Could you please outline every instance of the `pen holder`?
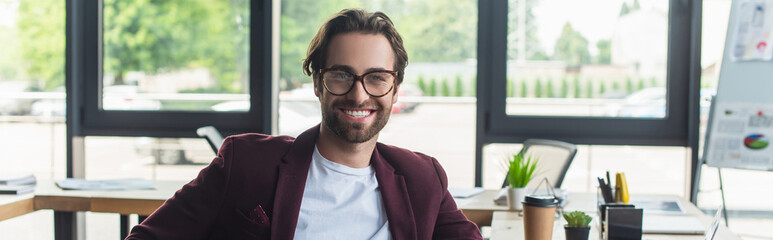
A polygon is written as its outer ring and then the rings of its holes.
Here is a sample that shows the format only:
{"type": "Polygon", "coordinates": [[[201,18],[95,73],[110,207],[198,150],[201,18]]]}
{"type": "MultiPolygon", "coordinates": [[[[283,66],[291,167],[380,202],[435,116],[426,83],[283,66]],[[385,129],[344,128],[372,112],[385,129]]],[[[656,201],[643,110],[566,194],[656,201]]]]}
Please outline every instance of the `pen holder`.
{"type": "Polygon", "coordinates": [[[608,203],[606,204],[602,204],[598,206],[599,212],[599,216],[602,223],[606,220],[606,216],[607,208],[634,208],[635,206],[631,204],[615,203],[608,203]]]}
{"type": "Polygon", "coordinates": [[[627,206],[619,206],[621,205],[613,206],[611,205],[606,207],[605,215],[607,215],[602,228],[604,238],[610,240],[642,240],[642,230],[643,210],[639,208],[635,208],[631,205],[627,206]]]}

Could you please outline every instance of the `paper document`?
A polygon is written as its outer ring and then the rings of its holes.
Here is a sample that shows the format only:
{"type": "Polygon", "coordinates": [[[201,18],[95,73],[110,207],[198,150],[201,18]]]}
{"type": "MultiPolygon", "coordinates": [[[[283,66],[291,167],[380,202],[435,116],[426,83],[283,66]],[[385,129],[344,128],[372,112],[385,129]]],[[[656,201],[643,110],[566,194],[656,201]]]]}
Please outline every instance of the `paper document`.
{"type": "Polygon", "coordinates": [[[680,215],[685,214],[685,212],[678,201],[653,200],[634,200],[630,203],[638,208],[642,208],[646,214],[673,214],[680,215]]]}
{"type": "Polygon", "coordinates": [[[701,223],[699,219],[693,216],[656,215],[648,214],[643,215],[642,232],[646,234],[696,234],[694,235],[704,234],[706,227],[701,223]]]}
{"type": "Polygon", "coordinates": [[[773,134],[773,104],[769,103],[741,102],[720,102],[713,105],[711,137],[706,143],[707,153],[705,157],[707,165],[714,167],[741,168],[748,169],[773,170],[773,147],[770,147],[773,134]]]}
{"type": "Polygon", "coordinates": [[[769,8],[773,6],[773,1],[769,0],[742,0],[739,4],[739,9],[737,9],[735,26],[731,26],[731,30],[735,35],[732,50],[732,60],[737,61],[760,60],[770,61],[773,56],[772,36],[773,24],[773,12],[769,8]]]}
{"type": "Polygon", "coordinates": [[[36,179],[34,175],[32,174],[0,174],[0,185],[32,185],[36,184],[36,179]]]}
{"type": "Polygon", "coordinates": [[[485,189],[478,187],[474,188],[448,188],[448,190],[452,196],[452,197],[457,198],[468,198],[476,195],[482,193],[485,189]]]}
{"type": "Polygon", "coordinates": [[[0,185],[0,194],[22,194],[34,192],[35,185],[0,185]]]}
{"type": "Polygon", "coordinates": [[[151,190],[156,188],[152,182],[144,179],[125,179],[103,180],[95,180],[75,179],[70,178],[62,180],[56,181],[57,185],[64,190],[151,190]]]}

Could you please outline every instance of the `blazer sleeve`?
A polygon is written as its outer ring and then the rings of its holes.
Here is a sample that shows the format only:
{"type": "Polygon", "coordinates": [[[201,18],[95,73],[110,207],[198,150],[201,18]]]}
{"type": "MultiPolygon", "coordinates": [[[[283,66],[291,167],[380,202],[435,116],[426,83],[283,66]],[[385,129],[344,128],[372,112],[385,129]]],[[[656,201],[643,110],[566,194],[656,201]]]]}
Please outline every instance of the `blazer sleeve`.
{"type": "Polygon", "coordinates": [[[197,177],[179,190],[159,208],[141,223],[133,228],[130,234],[126,239],[203,239],[209,237],[215,221],[224,201],[230,172],[231,159],[234,146],[231,138],[227,138],[222,145],[217,157],[206,167],[200,171],[197,177]]]}
{"type": "Polygon", "coordinates": [[[461,210],[459,210],[452,196],[447,188],[447,175],[436,159],[432,158],[434,166],[438,176],[440,179],[442,187],[441,191],[442,195],[442,200],[433,234],[433,239],[483,239],[478,226],[474,223],[468,220],[461,210]]]}

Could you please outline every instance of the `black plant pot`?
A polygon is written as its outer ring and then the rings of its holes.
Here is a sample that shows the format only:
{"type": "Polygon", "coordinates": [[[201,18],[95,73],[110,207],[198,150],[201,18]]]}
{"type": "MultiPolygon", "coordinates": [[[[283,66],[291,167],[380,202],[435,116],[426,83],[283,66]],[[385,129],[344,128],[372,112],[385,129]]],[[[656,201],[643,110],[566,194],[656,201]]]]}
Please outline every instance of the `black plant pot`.
{"type": "Polygon", "coordinates": [[[588,240],[589,236],[590,227],[569,227],[565,225],[564,229],[565,227],[566,240],[588,240]]]}

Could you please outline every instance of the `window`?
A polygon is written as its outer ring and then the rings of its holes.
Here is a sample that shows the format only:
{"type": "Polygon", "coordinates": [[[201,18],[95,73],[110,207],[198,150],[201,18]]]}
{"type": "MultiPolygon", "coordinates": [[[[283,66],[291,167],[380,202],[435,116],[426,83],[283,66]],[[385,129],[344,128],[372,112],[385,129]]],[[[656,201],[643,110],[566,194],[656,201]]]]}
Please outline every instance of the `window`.
{"type": "Polygon", "coordinates": [[[250,20],[249,3],[245,1],[174,1],[152,2],[103,0],[103,41],[102,110],[201,111],[240,111],[245,112],[249,110],[249,42],[250,20]]]}
{"type": "Polygon", "coordinates": [[[693,27],[694,2],[671,1],[663,5],[658,1],[617,1],[594,4],[551,0],[514,0],[510,1],[480,2],[479,65],[479,96],[488,96],[478,99],[478,113],[476,171],[476,185],[482,185],[483,147],[490,143],[517,143],[529,138],[557,139],[578,144],[603,145],[691,146],[697,156],[697,108],[688,108],[688,104],[698,104],[697,78],[699,71],[694,60],[698,55],[694,35],[701,31],[693,27]],[[574,18],[575,12],[587,17],[589,12],[617,20],[618,26],[635,17],[642,19],[632,22],[653,28],[641,32],[666,33],[664,45],[658,45],[657,38],[662,42],[663,37],[654,36],[652,57],[643,54],[637,61],[616,62],[619,54],[625,56],[625,52],[640,53],[639,47],[618,39],[635,38],[639,33],[635,32],[616,38],[609,32],[616,26],[596,27],[599,33],[586,30],[584,21],[590,21],[598,17],[574,18]],[[597,98],[602,81],[607,89],[613,85],[613,79],[593,80],[595,75],[615,76],[616,88],[633,98],[641,80],[645,90],[649,84],[659,89],[654,94],[664,96],[660,100],[631,105],[636,108],[655,102],[656,114],[623,114],[618,110],[605,113],[602,109],[621,109],[612,105],[615,101],[597,98]],[[545,20],[545,26],[538,20],[552,15],[551,10],[561,14],[564,9],[572,10],[545,20]],[[626,70],[619,73],[599,73],[618,68],[620,64],[626,70]],[[552,37],[541,37],[542,30],[554,32],[552,37]],[[534,93],[538,78],[541,86],[541,93],[534,93]],[[595,108],[593,101],[610,107],[595,108]],[[610,44],[609,57],[605,51],[605,44],[610,44]],[[652,9],[653,13],[645,14],[643,9],[652,9]],[[592,65],[593,61],[611,63],[592,65]],[[540,29],[532,29],[538,21],[540,29]],[[602,41],[610,36],[610,43],[602,41]],[[553,91],[549,98],[547,88],[553,91]],[[583,89],[590,82],[591,88],[583,89]],[[664,13],[666,17],[654,17],[664,13]],[[555,79],[549,85],[548,78],[555,79]],[[547,6],[554,6],[547,9],[539,9],[547,6]],[[528,64],[539,64],[527,68],[528,64]],[[617,45],[622,49],[613,50],[617,45]],[[647,81],[653,77],[656,81],[647,81]]]}
{"type": "MultiPolygon", "coordinates": [[[[634,194],[669,194],[684,197],[686,193],[685,189],[689,182],[689,164],[688,149],[684,147],[664,146],[625,146],[577,145],[577,153],[560,187],[571,192],[596,192],[598,185],[595,177],[603,177],[609,170],[614,178],[615,172],[622,172],[626,174],[629,186],[636,186],[629,189],[634,194]],[[657,177],[643,177],[653,175],[655,172],[657,177]]],[[[505,160],[511,159],[512,155],[520,151],[522,144],[508,144],[495,143],[484,146],[484,173],[483,188],[494,189],[501,187],[506,173],[505,160]]],[[[533,179],[527,187],[535,189],[542,179],[533,179]]],[[[538,164],[536,172],[553,166],[538,164]]]]}
{"type": "Polygon", "coordinates": [[[248,0],[194,2],[178,0],[154,2],[104,0],[99,2],[86,2],[76,17],[81,21],[74,30],[72,39],[79,39],[81,45],[73,45],[73,80],[85,87],[72,89],[82,98],[76,99],[76,105],[83,105],[79,122],[82,126],[79,134],[93,136],[195,137],[195,128],[212,124],[225,133],[246,132],[270,132],[270,103],[272,95],[269,80],[271,75],[269,39],[258,36],[270,35],[270,1],[253,4],[248,0]]]}
{"type": "Polygon", "coordinates": [[[507,28],[507,64],[506,111],[508,115],[555,116],[588,116],[650,118],[664,118],[666,114],[666,78],[668,23],[668,2],[640,0],[594,1],[548,0],[508,0],[507,28]]]}
{"type": "MultiPolygon", "coordinates": [[[[607,61],[604,53],[588,44],[568,56],[560,50],[564,41],[584,43],[593,36],[603,43],[606,35],[600,34],[581,37],[583,24],[573,24],[558,20],[556,37],[551,52],[546,51],[547,45],[533,40],[531,35],[540,36],[537,32],[531,33],[528,22],[535,21],[543,14],[550,15],[549,10],[540,10],[537,6],[562,3],[553,1],[526,1],[515,6],[515,13],[511,12],[510,2],[490,3],[491,13],[481,13],[481,17],[489,16],[491,34],[481,34],[481,43],[490,44],[485,53],[481,53],[479,62],[488,61],[487,73],[481,73],[480,78],[486,78],[481,87],[488,98],[479,100],[479,117],[484,123],[478,131],[483,133],[483,142],[519,142],[528,138],[546,138],[559,139],[579,144],[592,144],[686,146],[688,133],[688,101],[691,94],[690,85],[691,56],[696,53],[689,48],[691,39],[690,8],[675,0],[665,7],[656,2],[620,1],[601,4],[582,4],[568,9],[583,13],[600,11],[604,9],[624,9],[619,13],[625,13],[625,6],[638,6],[638,9],[652,9],[653,13],[642,17],[641,21],[652,23],[653,33],[668,29],[668,43],[651,51],[666,51],[667,59],[642,58],[641,63],[615,63],[618,52],[639,52],[639,47],[634,44],[609,42],[613,48],[618,45],[621,49],[610,52],[608,61],[613,62],[600,69],[582,62],[607,61]],[[606,102],[602,99],[580,99],[573,96],[584,94],[581,88],[562,87],[563,83],[548,83],[546,79],[566,79],[566,86],[583,86],[593,71],[597,74],[607,76],[619,76],[618,88],[627,94],[626,79],[630,76],[634,91],[639,84],[634,79],[655,77],[656,86],[666,87],[651,94],[663,96],[658,102],[665,107],[662,113],[638,116],[633,115],[622,117],[618,110],[606,115],[594,107],[582,106],[584,101],[606,102]],[[519,42],[518,34],[511,34],[511,22],[518,22],[518,5],[525,5],[526,16],[522,21],[527,22],[521,35],[526,40],[519,42]],[[554,98],[536,98],[536,93],[529,91],[530,82],[538,79],[543,83],[543,96],[548,96],[544,90],[549,84],[554,98]],[[524,59],[522,63],[547,64],[560,63],[561,67],[548,71],[530,68],[519,71],[518,58],[524,59]],[[508,98],[508,75],[516,88],[526,82],[527,98],[508,98]],[[601,74],[603,68],[616,69],[618,65],[624,65],[621,75],[601,74]],[[658,14],[667,14],[666,21],[661,18],[649,19],[658,14]],[[579,77],[579,84],[572,83],[575,76],[579,77]],[[510,15],[515,15],[515,21],[508,21],[510,15]],[[611,7],[597,7],[600,5],[615,5],[611,7]],[[526,48],[519,53],[519,45],[526,48]],[[508,64],[515,62],[515,67],[511,68],[508,64]],[[567,40],[559,39],[562,33],[567,40]],[[532,80],[514,81],[521,78],[532,80]],[[593,56],[591,49],[598,52],[593,56]],[[515,57],[516,61],[505,60],[515,57]],[[565,67],[574,64],[579,67],[565,67]],[[661,23],[668,25],[665,29],[661,23]],[[652,64],[643,64],[648,61],[652,64]]],[[[644,10],[631,11],[629,7],[629,13],[617,17],[619,26],[630,15],[644,10]]],[[[601,83],[590,82],[594,93],[598,93],[601,83]]],[[[629,97],[643,98],[648,92],[631,93],[629,97]]],[[[634,31],[633,35],[619,38],[637,38],[634,31]]],[[[610,101],[607,107],[618,109],[610,101]]],[[[551,30],[548,24],[540,29],[551,30]]],[[[596,27],[602,32],[612,30],[596,27]]],[[[642,81],[646,89],[648,80],[642,81]]],[[[513,95],[520,91],[510,90],[513,95]]],[[[614,85],[609,81],[608,87],[614,85]]],[[[566,13],[569,17],[574,14],[566,13]]]]}
{"type": "Polygon", "coordinates": [[[10,0],[0,2],[0,143],[4,156],[0,159],[1,173],[35,174],[39,178],[47,178],[64,177],[65,169],[61,168],[65,160],[64,156],[65,136],[64,120],[65,48],[65,6],[62,1],[48,0],[40,2],[10,0]]]}
{"type": "MultiPolygon", "coordinates": [[[[3,155],[0,159],[0,175],[33,174],[39,179],[52,179],[65,177],[65,121],[64,117],[65,52],[65,2],[57,0],[27,1],[23,0],[0,0],[0,145],[3,155]]],[[[0,222],[0,231],[2,238],[15,239],[52,239],[54,234],[53,211],[41,210],[0,222]]]]}

